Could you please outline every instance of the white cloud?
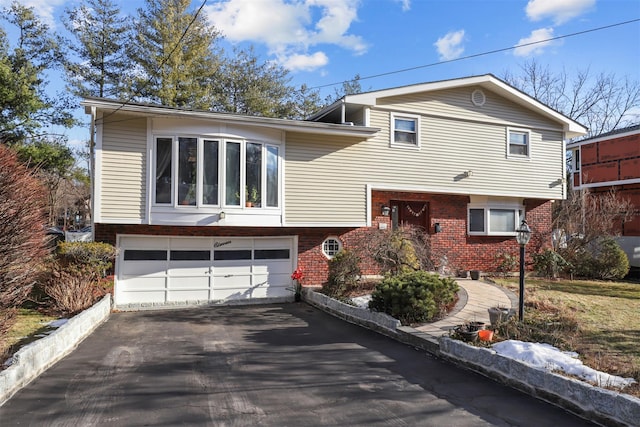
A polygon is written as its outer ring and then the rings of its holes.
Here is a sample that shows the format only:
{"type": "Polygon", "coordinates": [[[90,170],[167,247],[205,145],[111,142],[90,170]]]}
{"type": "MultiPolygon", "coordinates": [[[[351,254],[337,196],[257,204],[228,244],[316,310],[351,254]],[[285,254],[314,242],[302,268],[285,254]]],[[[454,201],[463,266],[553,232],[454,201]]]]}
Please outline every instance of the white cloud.
{"type": "Polygon", "coordinates": [[[433,45],[436,46],[440,59],[445,61],[455,59],[461,56],[464,51],[464,47],[460,45],[464,42],[465,30],[458,30],[460,31],[450,32],[437,40],[433,45]]]}
{"type": "Polygon", "coordinates": [[[553,28],[542,28],[533,31],[529,36],[518,41],[517,45],[522,47],[517,47],[514,51],[514,55],[525,57],[532,55],[538,55],[543,53],[544,49],[552,45],[552,41],[542,42],[553,37],[553,28]],[[520,46],[525,45],[527,46],[520,46]]]}
{"type": "Polygon", "coordinates": [[[312,54],[293,54],[283,59],[282,64],[283,66],[292,71],[311,71],[323,67],[328,64],[329,60],[324,52],[317,52],[312,54]]]}
{"type": "Polygon", "coordinates": [[[595,0],[530,0],[526,7],[526,13],[530,20],[537,21],[547,18],[551,18],[557,26],[558,25],[568,21],[575,17],[580,15],[595,5],[595,0]]]}
{"type": "Polygon", "coordinates": [[[304,62],[309,65],[297,69],[309,69],[312,63],[320,67],[327,63],[328,59],[324,53],[308,54],[309,47],[325,44],[336,45],[347,49],[357,54],[366,53],[367,45],[360,36],[347,33],[351,25],[356,19],[360,0],[304,0],[300,1],[284,0],[227,0],[218,2],[205,8],[209,20],[229,40],[233,42],[249,41],[255,43],[264,43],[282,64],[298,64],[304,62]],[[314,22],[316,15],[321,16],[314,22]]]}
{"type": "Polygon", "coordinates": [[[397,2],[401,3],[402,7],[402,11],[405,12],[409,11],[411,8],[411,0],[394,0],[397,2]]]}
{"type": "MultiPolygon", "coordinates": [[[[18,3],[29,8],[33,8],[35,14],[43,23],[47,24],[51,28],[55,28],[56,22],[54,15],[54,10],[59,6],[65,4],[67,0],[18,0],[18,3]]],[[[14,0],[0,0],[0,8],[9,7],[14,0]]]]}

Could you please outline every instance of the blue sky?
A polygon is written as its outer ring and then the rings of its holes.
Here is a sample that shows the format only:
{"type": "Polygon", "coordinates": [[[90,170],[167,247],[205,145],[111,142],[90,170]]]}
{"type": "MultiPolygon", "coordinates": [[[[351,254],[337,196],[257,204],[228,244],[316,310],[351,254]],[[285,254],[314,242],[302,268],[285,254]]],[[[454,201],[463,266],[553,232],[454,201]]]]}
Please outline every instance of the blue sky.
{"type": "MultiPolygon", "coordinates": [[[[565,71],[570,75],[588,68],[591,74],[610,73],[640,81],[640,21],[594,31],[598,28],[640,19],[640,0],[285,0],[208,0],[202,11],[225,36],[224,47],[253,45],[262,59],[275,61],[291,71],[292,83],[298,86],[304,83],[313,88],[321,88],[323,95],[334,94],[334,84],[360,75],[362,88],[374,90],[430,81],[490,73],[502,77],[506,71],[518,74],[522,65],[532,59],[555,72],[565,71]],[[504,50],[522,44],[574,34],[582,34],[514,49],[504,50]],[[410,68],[414,71],[399,72],[410,68]],[[501,52],[481,55],[493,51],[501,52]]],[[[19,0],[22,4],[35,7],[39,16],[57,30],[64,30],[58,18],[64,8],[78,5],[78,0],[19,0]]],[[[125,14],[145,6],[144,0],[116,0],[125,14]]],[[[68,133],[72,141],[89,138],[87,129],[76,129],[68,133]]],[[[192,9],[197,10],[204,0],[192,0],[192,9]]],[[[11,0],[0,0],[0,6],[6,6],[11,0]]]]}

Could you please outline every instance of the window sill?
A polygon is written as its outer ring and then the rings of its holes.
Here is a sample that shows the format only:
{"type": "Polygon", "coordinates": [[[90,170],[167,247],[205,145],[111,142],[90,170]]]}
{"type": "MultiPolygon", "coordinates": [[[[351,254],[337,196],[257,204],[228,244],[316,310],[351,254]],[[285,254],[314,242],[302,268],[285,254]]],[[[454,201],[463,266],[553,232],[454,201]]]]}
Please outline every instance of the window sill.
{"type": "Polygon", "coordinates": [[[420,146],[414,144],[404,143],[396,143],[392,142],[389,146],[391,148],[396,148],[410,150],[420,150],[420,146]]]}

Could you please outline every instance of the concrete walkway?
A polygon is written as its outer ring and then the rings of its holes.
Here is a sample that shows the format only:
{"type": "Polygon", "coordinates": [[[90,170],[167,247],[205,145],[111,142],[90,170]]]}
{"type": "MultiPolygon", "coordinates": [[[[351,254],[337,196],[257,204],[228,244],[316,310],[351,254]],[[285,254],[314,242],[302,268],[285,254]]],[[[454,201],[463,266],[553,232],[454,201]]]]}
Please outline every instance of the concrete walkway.
{"type": "Polygon", "coordinates": [[[446,334],[456,326],[467,322],[476,321],[490,323],[489,318],[488,309],[497,306],[509,308],[517,308],[517,298],[514,294],[507,290],[481,280],[474,280],[462,278],[457,278],[456,281],[463,292],[460,292],[460,300],[452,312],[445,318],[439,321],[414,328],[419,331],[432,336],[436,339],[446,334]]]}

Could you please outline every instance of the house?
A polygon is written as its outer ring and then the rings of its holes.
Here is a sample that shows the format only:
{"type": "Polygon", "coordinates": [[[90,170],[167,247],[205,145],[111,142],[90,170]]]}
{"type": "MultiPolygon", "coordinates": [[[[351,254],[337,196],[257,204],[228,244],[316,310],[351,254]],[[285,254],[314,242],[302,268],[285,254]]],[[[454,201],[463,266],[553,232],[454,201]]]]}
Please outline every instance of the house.
{"type": "Polygon", "coordinates": [[[620,235],[617,240],[626,253],[632,267],[640,268],[640,191],[640,123],[636,125],[616,130],[597,136],[567,144],[567,149],[571,154],[572,162],[571,183],[574,190],[588,189],[592,192],[604,192],[614,190],[617,197],[628,199],[635,207],[635,214],[632,220],[619,225],[619,229],[613,231],[620,235]]]}
{"type": "MultiPolygon", "coordinates": [[[[304,285],[319,285],[327,279],[327,260],[366,237],[366,231],[419,224],[429,234],[432,247],[448,270],[495,270],[497,254],[517,251],[514,229],[525,216],[534,233],[530,249],[549,243],[552,202],[565,198],[564,140],[584,134],[586,129],[493,76],[483,75],[346,96],[308,120],[300,121],[198,111],[91,98],[82,102],[95,127],[94,220],[95,240],[114,243],[120,251],[115,266],[115,305],[176,304],[188,301],[267,301],[292,299],[291,274],[298,266],[305,272],[304,285]]],[[[375,274],[375,265],[364,265],[365,274],[375,274]]]]}

